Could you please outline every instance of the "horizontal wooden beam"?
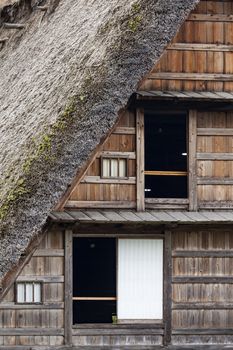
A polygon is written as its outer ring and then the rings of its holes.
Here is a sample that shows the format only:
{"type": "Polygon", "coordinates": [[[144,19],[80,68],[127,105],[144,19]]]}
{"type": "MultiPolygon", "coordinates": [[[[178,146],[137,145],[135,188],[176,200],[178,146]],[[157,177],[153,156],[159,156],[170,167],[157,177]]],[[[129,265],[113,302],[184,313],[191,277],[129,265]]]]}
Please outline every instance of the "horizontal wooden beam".
{"type": "Polygon", "coordinates": [[[128,135],[132,134],[136,134],[136,128],[134,127],[117,127],[113,132],[112,134],[124,134],[128,135]]]}
{"type": "Polygon", "coordinates": [[[167,50],[188,51],[208,51],[227,52],[233,52],[233,45],[229,45],[213,44],[204,44],[186,43],[174,43],[167,47],[167,50]]]}
{"type": "Polygon", "coordinates": [[[232,82],[233,80],[233,74],[222,74],[196,73],[177,73],[163,72],[160,72],[156,73],[151,73],[148,77],[148,79],[165,80],[179,80],[200,81],[209,81],[228,82],[232,82]]]}
{"type": "Polygon", "coordinates": [[[173,277],[172,282],[178,284],[233,284],[233,276],[225,276],[227,277],[219,276],[176,276],[178,277],[173,277]]]}
{"type": "Polygon", "coordinates": [[[48,276],[41,276],[37,275],[33,276],[32,275],[28,276],[22,276],[22,275],[17,278],[17,282],[22,281],[26,281],[30,282],[39,281],[46,283],[60,283],[64,282],[64,276],[52,276],[54,275],[48,276]]]}
{"type": "Polygon", "coordinates": [[[199,208],[202,209],[231,209],[232,211],[233,207],[233,201],[224,201],[218,200],[220,201],[199,201],[199,208]]]}
{"type": "Polygon", "coordinates": [[[188,17],[187,21],[195,21],[212,22],[233,22],[233,15],[217,14],[218,15],[206,14],[192,14],[188,17]]]}
{"type": "Polygon", "coordinates": [[[39,328],[28,328],[25,327],[21,328],[0,328],[0,336],[35,336],[57,336],[61,335],[61,337],[64,333],[64,330],[62,329],[50,328],[44,327],[46,328],[37,327],[39,328]]]}
{"type": "MultiPolygon", "coordinates": [[[[121,328],[121,323],[116,324],[118,325],[112,325],[112,327],[104,328],[102,328],[100,324],[98,328],[81,328],[77,327],[72,329],[72,335],[75,336],[91,336],[106,335],[108,336],[113,335],[117,336],[117,335],[121,336],[126,335],[138,335],[136,336],[143,335],[141,336],[150,335],[162,335],[164,334],[164,330],[161,326],[161,328],[156,328],[148,327],[148,324],[145,323],[144,326],[138,319],[138,321],[140,328],[135,326],[137,325],[135,324],[130,324],[129,326],[129,323],[125,324],[126,328],[121,328]],[[134,325],[134,327],[131,326],[134,325]]],[[[125,350],[131,348],[126,347],[122,346],[124,347],[106,347],[106,350],[120,349],[125,350]]],[[[157,350],[157,346],[156,348],[154,344],[153,346],[153,350],[157,350]]],[[[140,348],[146,350],[148,348],[144,346],[140,348]]],[[[158,350],[162,350],[161,346],[158,350]]],[[[102,346],[101,349],[105,349],[102,346]]],[[[134,346],[132,350],[136,348],[134,346]]],[[[99,348],[95,347],[96,350],[99,348]]],[[[73,350],[73,346],[72,349],[73,350]]]]}
{"type": "Polygon", "coordinates": [[[233,178],[222,178],[224,177],[219,178],[203,177],[198,177],[197,180],[197,184],[200,185],[233,185],[233,178]]]}
{"type": "Polygon", "coordinates": [[[199,302],[186,302],[188,303],[173,302],[172,307],[173,310],[213,310],[217,309],[222,310],[233,309],[233,303],[219,302],[201,302],[197,301],[199,302]]]}
{"type": "MultiPolygon", "coordinates": [[[[199,328],[201,329],[191,328],[192,327],[188,328],[173,329],[172,332],[173,335],[233,335],[233,329],[231,328],[226,328],[222,329],[218,328],[217,329],[211,328],[199,328]]],[[[205,348],[208,349],[208,348],[209,347],[205,348]]]]}
{"type": "Polygon", "coordinates": [[[21,29],[25,28],[25,24],[13,23],[3,23],[3,27],[6,29],[21,29]]]}
{"type": "Polygon", "coordinates": [[[148,170],[144,171],[145,176],[146,175],[155,176],[187,176],[187,171],[157,171],[148,170]]]}
{"type": "Polygon", "coordinates": [[[136,184],[136,177],[131,177],[122,179],[120,178],[116,179],[106,178],[102,178],[99,176],[85,176],[81,182],[82,183],[87,183],[92,184],[90,183],[101,184],[136,184]]]}
{"type": "Polygon", "coordinates": [[[118,158],[123,157],[128,157],[128,159],[136,159],[136,153],[134,152],[125,152],[109,151],[103,151],[99,152],[98,156],[107,157],[120,157],[118,158]]]}
{"type": "Polygon", "coordinates": [[[233,136],[233,128],[197,128],[197,135],[200,136],[233,136]]]}
{"type": "Polygon", "coordinates": [[[41,310],[45,309],[48,310],[59,309],[63,309],[64,307],[64,303],[62,302],[55,302],[57,303],[51,302],[52,303],[47,302],[46,303],[40,304],[24,304],[6,303],[1,303],[0,306],[0,310],[34,310],[36,309],[41,310]]]}
{"type": "Polygon", "coordinates": [[[33,257],[60,257],[64,256],[64,249],[49,249],[45,248],[47,249],[37,249],[33,255],[33,257]]]}
{"type": "Polygon", "coordinates": [[[189,202],[189,200],[188,199],[178,198],[146,198],[145,201],[145,203],[150,204],[188,204],[189,202]]]}
{"type": "Polygon", "coordinates": [[[197,153],[197,155],[196,155],[198,160],[230,160],[228,161],[233,160],[233,153],[197,153]]]}
{"type": "Polygon", "coordinates": [[[65,208],[75,208],[73,209],[82,208],[123,208],[134,208],[136,207],[136,203],[133,201],[67,201],[65,208]]]}
{"type": "Polygon", "coordinates": [[[172,254],[173,257],[182,257],[187,258],[212,257],[210,258],[217,257],[224,258],[233,257],[233,250],[213,250],[215,251],[207,250],[192,250],[188,251],[178,250],[177,251],[173,251],[172,254]]]}

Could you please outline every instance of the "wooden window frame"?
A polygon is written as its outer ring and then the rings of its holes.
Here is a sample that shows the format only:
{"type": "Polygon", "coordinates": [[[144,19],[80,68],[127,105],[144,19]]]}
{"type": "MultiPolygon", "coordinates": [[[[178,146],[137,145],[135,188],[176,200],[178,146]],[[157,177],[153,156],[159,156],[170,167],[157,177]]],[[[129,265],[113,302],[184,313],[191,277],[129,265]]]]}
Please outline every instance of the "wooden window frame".
{"type": "MultiPolygon", "coordinates": [[[[136,120],[137,118],[136,129],[136,143],[137,151],[136,155],[137,163],[137,211],[145,211],[145,209],[189,209],[190,211],[197,210],[197,192],[196,177],[197,179],[196,170],[196,139],[197,135],[196,131],[197,117],[197,111],[192,109],[187,108],[186,110],[187,129],[186,133],[187,153],[187,198],[145,198],[145,176],[144,151],[145,153],[144,144],[144,127],[145,109],[137,109],[136,120]]],[[[167,109],[168,113],[173,111],[171,109],[167,109]]]]}
{"type": "Polygon", "coordinates": [[[43,281],[39,280],[40,281],[30,281],[26,280],[24,281],[16,281],[15,284],[15,304],[24,305],[39,305],[43,304],[43,299],[44,295],[43,290],[44,289],[43,286],[44,285],[43,281]],[[21,302],[18,301],[18,290],[17,286],[20,284],[23,284],[24,286],[24,299],[26,299],[26,284],[32,284],[33,286],[33,300],[34,298],[34,284],[40,284],[41,288],[40,289],[40,302],[34,302],[36,301],[29,302],[25,301],[21,302]]]}
{"type": "MultiPolygon", "coordinates": [[[[127,156],[112,155],[110,156],[101,156],[100,159],[100,177],[103,179],[111,179],[128,180],[129,178],[129,157],[127,156]],[[118,176],[104,176],[103,173],[103,163],[105,159],[107,159],[111,161],[112,159],[116,159],[118,162],[118,176]],[[123,177],[119,176],[119,161],[122,159],[126,161],[126,176],[123,177]]],[[[111,167],[110,168],[111,170],[111,167]]]]}
{"type": "MultiPolygon", "coordinates": [[[[116,296],[109,298],[98,298],[98,300],[115,300],[116,302],[116,317],[117,315],[117,308],[118,296],[117,292],[118,278],[118,245],[119,239],[146,239],[163,240],[163,279],[162,283],[163,287],[163,295],[162,302],[163,314],[161,319],[141,320],[120,320],[116,323],[99,323],[100,327],[103,325],[107,328],[115,327],[124,325],[130,328],[135,326],[135,324],[143,328],[147,325],[160,325],[162,329],[164,327],[165,317],[168,317],[169,326],[171,322],[171,303],[169,299],[171,296],[171,292],[170,279],[167,282],[167,278],[172,278],[171,277],[171,250],[168,248],[171,247],[171,236],[168,237],[167,231],[162,231],[161,234],[141,234],[136,237],[131,235],[126,235],[122,236],[117,234],[112,235],[116,240],[116,269],[115,273],[116,283],[116,296]],[[168,265],[167,262],[168,257],[170,259],[168,265]]],[[[94,324],[91,323],[84,323],[80,325],[79,323],[73,324],[73,307],[70,310],[69,322],[72,324],[71,329],[87,327],[87,328],[94,324]]],[[[74,297],[70,287],[69,289],[70,302],[72,306],[74,300],[97,300],[96,298],[80,298],[74,297]]],[[[70,242],[71,250],[72,252],[73,240],[75,238],[84,237],[82,234],[76,233],[70,233],[70,242]]],[[[95,234],[85,234],[85,239],[89,237],[94,238],[106,238],[105,234],[100,234],[96,237],[95,234]]],[[[70,285],[74,284],[73,283],[73,273],[69,271],[70,279],[70,285]]],[[[72,268],[73,266],[73,252],[68,258],[72,260],[72,268]]],[[[168,333],[172,327],[168,326],[168,333]]]]}

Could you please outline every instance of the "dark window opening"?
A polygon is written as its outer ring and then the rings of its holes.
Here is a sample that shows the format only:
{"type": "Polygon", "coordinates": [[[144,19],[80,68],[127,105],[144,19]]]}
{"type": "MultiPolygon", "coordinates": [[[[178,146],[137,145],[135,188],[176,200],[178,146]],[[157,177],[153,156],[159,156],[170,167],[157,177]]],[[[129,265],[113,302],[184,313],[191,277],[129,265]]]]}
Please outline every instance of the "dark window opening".
{"type": "Polygon", "coordinates": [[[73,243],[73,323],[112,323],[112,317],[116,312],[116,240],[111,238],[74,238],[73,243]]]}
{"type": "Polygon", "coordinates": [[[184,113],[174,114],[170,113],[151,113],[147,112],[145,115],[145,198],[187,198],[187,161],[186,114],[184,113]]]}

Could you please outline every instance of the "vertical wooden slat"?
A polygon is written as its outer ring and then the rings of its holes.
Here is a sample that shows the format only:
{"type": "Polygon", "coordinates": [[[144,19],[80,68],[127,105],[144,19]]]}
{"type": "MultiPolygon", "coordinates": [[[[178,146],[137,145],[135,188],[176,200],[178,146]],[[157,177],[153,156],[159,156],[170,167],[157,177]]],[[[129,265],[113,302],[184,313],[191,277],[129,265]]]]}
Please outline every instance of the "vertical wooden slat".
{"type": "Polygon", "coordinates": [[[172,248],[171,231],[165,231],[164,255],[164,302],[163,306],[164,332],[164,345],[166,346],[170,344],[171,343],[172,321],[172,248]]]}
{"type": "Polygon", "coordinates": [[[137,187],[137,211],[143,211],[145,210],[144,189],[145,188],[144,183],[145,182],[144,177],[144,110],[140,109],[138,109],[136,115],[136,153],[137,151],[136,158],[136,171],[137,177],[136,175],[137,187]]]}
{"type": "Polygon", "coordinates": [[[189,113],[189,148],[188,146],[189,152],[189,157],[188,155],[189,162],[188,166],[189,166],[189,209],[191,211],[196,211],[197,209],[197,180],[196,167],[197,169],[196,160],[196,155],[197,133],[197,111],[195,110],[190,110],[189,113]]]}
{"type": "Polygon", "coordinates": [[[65,233],[65,284],[64,289],[65,293],[64,308],[65,306],[64,315],[64,332],[65,344],[67,345],[71,345],[72,343],[72,231],[70,230],[66,230],[65,233]]]}

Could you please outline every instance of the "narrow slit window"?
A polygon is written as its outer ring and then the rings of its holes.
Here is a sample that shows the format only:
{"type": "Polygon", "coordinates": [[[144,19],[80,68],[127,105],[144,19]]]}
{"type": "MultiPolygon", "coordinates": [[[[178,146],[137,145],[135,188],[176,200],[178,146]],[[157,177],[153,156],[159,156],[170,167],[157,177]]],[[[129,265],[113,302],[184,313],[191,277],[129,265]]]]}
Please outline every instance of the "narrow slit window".
{"type": "Polygon", "coordinates": [[[127,172],[128,166],[128,159],[126,158],[121,158],[116,157],[112,158],[102,158],[101,175],[102,178],[127,178],[128,176],[128,170],[127,172]]]}
{"type": "Polygon", "coordinates": [[[169,113],[145,113],[145,198],[187,198],[187,160],[186,113],[169,113]]]}
{"type": "Polygon", "coordinates": [[[42,301],[42,283],[40,282],[18,282],[16,285],[16,302],[19,303],[41,303],[42,301]]]}

